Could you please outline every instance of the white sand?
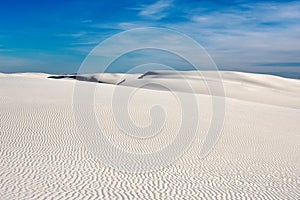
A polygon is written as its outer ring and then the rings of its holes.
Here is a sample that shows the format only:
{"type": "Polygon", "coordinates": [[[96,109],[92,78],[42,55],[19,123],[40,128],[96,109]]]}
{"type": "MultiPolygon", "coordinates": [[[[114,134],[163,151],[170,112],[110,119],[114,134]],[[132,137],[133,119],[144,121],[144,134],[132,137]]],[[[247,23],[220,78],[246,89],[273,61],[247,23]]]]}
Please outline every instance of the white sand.
{"type": "MultiPolygon", "coordinates": [[[[79,84],[88,89],[97,85],[95,92],[95,112],[98,124],[102,127],[109,141],[129,152],[138,153],[148,153],[169,143],[180,125],[180,107],[172,93],[154,85],[136,91],[129,103],[129,113],[135,123],[145,126],[151,122],[149,110],[153,104],[159,104],[164,107],[166,114],[166,122],[161,134],[146,141],[134,141],[119,130],[113,118],[111,100],[115,90],[131,92],[140,84],[157,83],[172,87],[178,93],[182,92],[191,95],[183,83],[184,80],[175,73],[164,71],[142,75],[107,74],[103,75],[83,75],[82,80],[103,82],[108,84],[85,82],[66,78],[62,79],[49,79],[47,74],[0,74],[0,199],[130,199],[300,199],[300,81],[273,76],[232,72],[222,72],[224,86],[226,94],[226,111],[224,125],[221,137],[212,152],[202,160],[199,155],[199,148],[208,129],[211,115],[211,100],[204,82],[195,72],[185,72],[184,77],[196,92],[196,97],[199,104],[201,128],[190,149],[175,163],[155,172],[135,174],[120,172],[105,165],[94,157],[81,141],[73,110],[73,93],[75,84],[79,84]]],[[[211,72],[203,72],[209,77],[212,84],[216,79],[211,72]]],[[[81,118],[83,124],[88,119],[81,118]]]]}

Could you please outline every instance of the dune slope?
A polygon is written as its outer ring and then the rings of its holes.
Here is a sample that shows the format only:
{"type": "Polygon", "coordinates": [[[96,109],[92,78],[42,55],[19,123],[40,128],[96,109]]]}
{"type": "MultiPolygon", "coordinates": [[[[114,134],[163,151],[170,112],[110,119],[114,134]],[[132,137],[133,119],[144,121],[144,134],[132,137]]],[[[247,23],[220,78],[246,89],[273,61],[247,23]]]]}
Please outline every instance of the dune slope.
{"type": "MultiPolygon", "coordinates": [[[[203,140],[208,129],[212,113],[211,100],[203,80],[192,72],[186,72],[185,77],[197,94],[191,94],[183,86],[181,77],[172,73],[158,72],[141,75],[108,75],[102,76],[82,75],[84,81],[94,77],[92,82],[78,81],[71,77],[63,77],[56,79],[46,78],[52,75],[38,74],[0,74],[0,195],[3,200],[20,199],[220,199],[300,199],[299,181],[300,173],[300,123],[300,81],[265,75],[249,74],[233,72],[222,72],[224,88],[227,96],[226,101],[224,125],[221,136],[216,145],[209,155],[202,159],[199,154],[203,140]],[[199,120],[201,125],[195,138],[189,149],[174,163],[154,172],[136,174],[117,171],[109,167],[93,156],[81,139],[78,125],[87,123],[88,118],[80,118],[80,122],[76,121],[73,108],[73,93],[77,83],[87,90],[95,88],[94,105],[80,105],[87,108],[93,107],[97,122],[110,142],[131,153],[150,153],[171,142],[180,127],[180,106],[174,95],[181,92],[196,99],[199,105],[199,120]],[[112,100],[115,91],[134,93],[128,104],[129,113],[133,121],[143,127],[147,126],[151,121],[151,106],[159,104],[165,109],[165,124],[160,134],[147,140],[135,140],[122,132],[114,119],[112,100]],[[175,89],[174,94],[152,84],[146,88],[136,90],[137,86],[148,82],[164,84],[175,89]]],[[[113,103],[122,103],[122,98],[113,103]]]]}

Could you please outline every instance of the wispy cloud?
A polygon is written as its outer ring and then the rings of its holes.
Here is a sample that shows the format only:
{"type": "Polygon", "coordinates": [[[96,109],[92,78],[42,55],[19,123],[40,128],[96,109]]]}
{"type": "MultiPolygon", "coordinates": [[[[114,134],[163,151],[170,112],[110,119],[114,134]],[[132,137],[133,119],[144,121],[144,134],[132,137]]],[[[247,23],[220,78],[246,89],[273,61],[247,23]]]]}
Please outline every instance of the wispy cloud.
{"type": "MultiPolygon", "coordinates": [[[[278,63],[299,62],[300,54],[300,28],[299,24],[300,14],[300,2],[280,3],[255,3],[241,4],[216,10],[204,10],[201,5],[195,6],[185,10],[183,14],[178,11],[171,13],[166,12],[173,5],[172,1],[157,1],[156,3],[138,8],[140,12],[136,15],[143,16],[135,21],[129,21],[92,25],[94,28],[105,29],[116,29],[116,33],[125,30],[142,27],[153,26],[165,27],[177,30],[190,36],[206,48],[218,65],[222,68],[232,67],[232,68],[258,65],[262,63],[268,63],[273,62],[278,63]],[[171,17],[179,14],[185,16],[186,20],[170,22],[153,21],[143,20],[143,17],[148,17],[158,19],[167,15],[171,17]]],[[[74,42],[72,47],[68,48],[69,50],[80,51],[85,54],[105,38],[93,35],[83,37],[81,41],[74,42]]],[[[183,44],[179,44],[176,38],[165,38],[172,41],[182,49],[188,48],[183,44]]],[[[134,45],[128,40],[125,45],[127,46],[134,45]]],[[[115,47],[111,47],[113,52],[113,48],[120,48],[120,44],[115,47]]]]}
{"type": "Polygon", "coordinates": [[[90,19],[86,19],[81,21],[83,23],[90,23],[94,22],[90,19]]]}
{"type": "Polygon", "coordinates": [[[217,11],[213,10],[209,12],[205,12],[200,8],[191,9],[191,13],[186,13],[187,22],[170,23],[165,26],[178,30],[181,30],[188,35],[192,37],[205,46],[220,66],[251,66],[256,63],[277,62],[300,62],[300,27],[299,23],[300,15],[300,2],[291,2],[289,3],[258,3],[244,4],[234,7],[225,8],[217,11]]]}
{"type": "Polygon", "coordinates": [[[116,25],[120,30],[120,31],[124,31],[137,28],[150,27],[158,26],[157,25],[157,23],[150,22],[138,21],[131,21],[127,22],[123,22],[119,23],[116,25]]]}
{"type": "Polygon", "coordinates": [[[23,58],[11,56],[0,56],[0,66],[3,71],[5,71],[5,69],[13,68],[26,67],[30,67],[35,66],[41,64],[41,63],[33,59],[23,58]]]}
{"type": "Polygon", "coordinates": [[[140,11],[139,14],[139,16],[157,20],[161,19],[167,16],[168,14],[168,9],[173,6],[173,1],[171,0],[159,0],[153,4],[147,5],[143,5],[140,7],[135,9],[140,11]]]}
{"type": "Polygon", "coordinates": [[[5,46],[1,44],[0,45],[0,52],[12,52],[15,50],[13,49],[5,48],[5,46]]]}
{"type": "Polygon", "coordinates": [[[79,31],[81,32],[73,33],[62,33],[54,35],[57,37],[71,37],[76,38],[81,37],[86,35],[86,32],[84,31],[79,31]]]}
{"type": "Polygon", "coordinates": [[[56,73],[70,73],[75,72],[80,65],[82,58],[75,58],[71,55],[66,55],[47,53],[32,53],[28,55],[16,56],[4,56],[0,55],[0,71],[5,73],[10,72],[35,72],[56,73]]]}
{"type": "Polygon", "coordinates": [[[8,49],[0,48],[0,52],[13,52],[15,50],[11,49],[8,49]]]}
{"type": "Polygon", "coordinates": [[[72,45],[95,45],[99,43],[98,41],[87,41],[85,42],[76,42],[70,44],[72,45]]]}

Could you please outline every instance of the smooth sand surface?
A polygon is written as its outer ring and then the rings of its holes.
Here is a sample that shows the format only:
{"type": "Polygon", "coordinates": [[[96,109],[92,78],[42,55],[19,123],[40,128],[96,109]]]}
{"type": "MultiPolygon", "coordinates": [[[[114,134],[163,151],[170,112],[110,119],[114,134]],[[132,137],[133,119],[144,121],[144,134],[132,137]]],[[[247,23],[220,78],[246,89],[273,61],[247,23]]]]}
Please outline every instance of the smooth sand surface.
{"type": "MultiPolygon", "coordinates": [[[[267,75],[232,72],[221,72],[226,96],[225,118],[221,136],[214,149],[205,158],[201,158],[199,152],[209,126],[212,113],[211,97],[206,86],[208,82],[213,85],[217,80],[213,72],[201,72],[208,78],[204,80],[195,72],[184,72],[180,74],[174,72],[158,71],[144,74],[127,75],[117,74],[80,75],[80,81],[74,80],[74,75],[62,76],[29,73],[19,74],[0,74],[0,199],[6,200],[17,199],[300,199],[300,81],[267,75]],[[80,105],[84,107],[93,106],[97,122],[110,142],[131,153],[150,153],[169,144],[180,127],[180,105],[174,96],[181,93],[197,100],[199,107],[199,120],[201,125],[194,141],[186,153],[179,158],[176,162],[157,171],[137,174],[117,171],[97,160],[81,140],[78,125],[86,123],[89,118],[80,118],[80,124],[75,119],[73,108],[73,92],[77,84],[87,89],[95,87],[94,105],[80,105]],[[112,99],[115,91],[130,93],[134,92],[128,104],[130,118],[142,127],[149,125],[151,118],[150,108],[154,105],[161,105],[165,112],[165,123],[159,134],[146,140],[135,140],[121,131],[114,118],[112,99]],[[135,89],[143,84],[148,84],[145,89],[135,89]],[[166,87],[173,88],[171,93],[166,87]],[[187,80],[189,87],[185,84],[187,80]],[[195,93],[191,93],[191,88],[195,93]]],[[[125,99],[118,99],[113,103],[122,103],[125,99]]]]}

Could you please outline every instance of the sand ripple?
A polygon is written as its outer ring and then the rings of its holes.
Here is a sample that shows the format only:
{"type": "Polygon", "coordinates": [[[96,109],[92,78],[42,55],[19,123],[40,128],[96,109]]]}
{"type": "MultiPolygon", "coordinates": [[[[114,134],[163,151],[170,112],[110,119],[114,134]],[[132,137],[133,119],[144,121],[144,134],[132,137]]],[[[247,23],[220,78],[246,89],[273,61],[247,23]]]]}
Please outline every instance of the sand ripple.
{"type": "MultiPolygon", "coordinates": [[[[42,77],[16,77],[2,76],[0,88],[1,93],[0,104],[0,196],[2,200],[23,199],[300,199],[300,145],[300,128],[299,124],[300,110],[293,108],[232,99],[227,99],[226,117],[221,139],[210,155],[203,159],[199,158],[199,147],[203,138],[201,131],[186,154],[180,158],[177,162],[158,171],[146,173],[132,174],[117,171],[104,165],[94,157],[82,143],[80,139],[72,110],[71,93],[66,92],[72,89],[74,82],[62,80],[53,80],[42,77]],[[40,94],[39,98],[28,95],[33,94],[40,94]],[[35,89],[34,84],[40,85],[35,89]],[[23,92],[18,92],[21,87],[23,92]],[[48,88],[45,94],[45,87],[48,88]]],[[[111,111],[105,101],[98,104],[95,108],[99,117],[104,113],[109,117],[99,119],[108,128],[114,124],[109,116],[111,111]]],[[[124,141],[123,146],[129,150],[144,153],[158,147],[154,140],[148,144],[151,148],[139,143],[135,144],[145,147],[140,149],[131,149],[130,143],[124,141]]],[[[203,133],[208,127],[204,124],[208,122],[210,114],[208,107],[200,111],[203,117],[203,133]]],[[[172,134],[161,136],[161,140],[169,140],[177,125],[172,123],[167,126],[166,133],[172,134]]],[[[101,85],[97,90],[100,96],[104,93],[108,95],[113,85],[101,85]]],[[[143,115],[138,105],[133,104],[133,115],[140,119],[143,115]]],[[[205,105],[211,100],[207,95],[199,95],[199,100],[205,105]]],[[[113,136],[110,141],[122,140],[119,133],[112,131],[113,136]]],[[[159,91],[159,95],[169,98],[167,93],[159,91]]],[[[151,95],[156,95],[154,90],[151,95]]]]}

